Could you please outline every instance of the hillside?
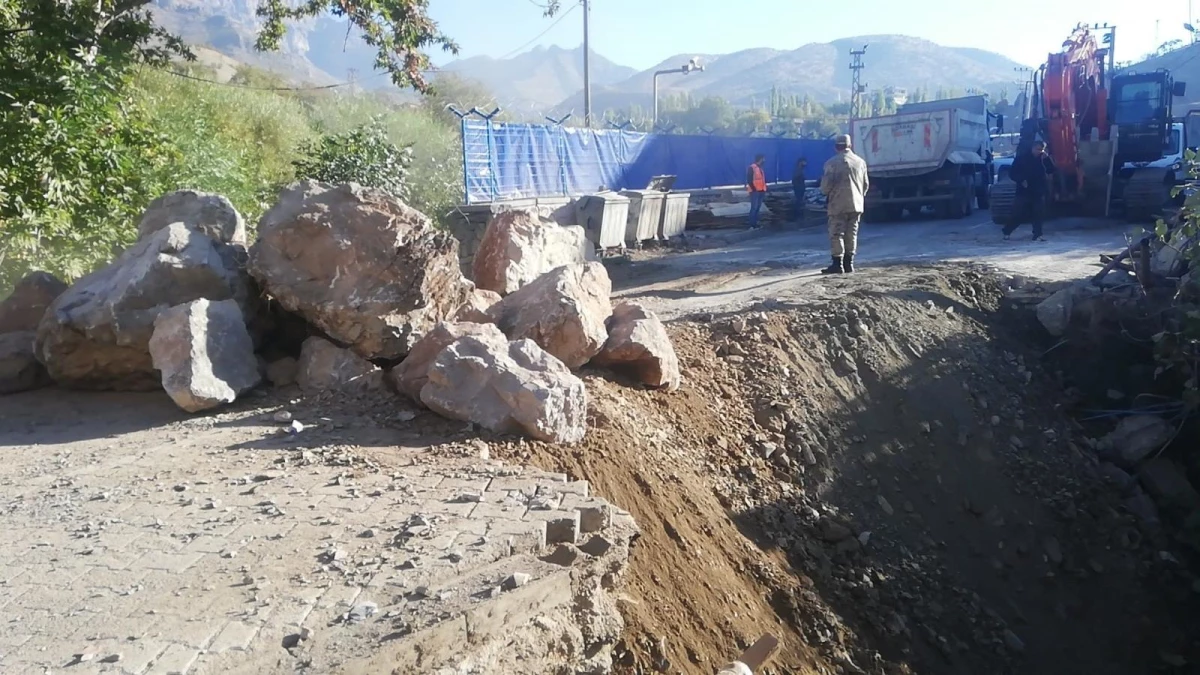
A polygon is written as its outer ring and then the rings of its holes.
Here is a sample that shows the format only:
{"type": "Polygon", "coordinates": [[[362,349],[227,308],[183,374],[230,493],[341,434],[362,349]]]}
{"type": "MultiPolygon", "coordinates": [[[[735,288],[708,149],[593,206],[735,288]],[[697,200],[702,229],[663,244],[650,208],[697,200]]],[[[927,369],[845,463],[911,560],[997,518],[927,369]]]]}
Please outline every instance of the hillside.
{"type": "MultiPolygon", "coordinates": [[[[773,86],[789,94],[807,94],[822,102],[831,102],[849,97],[851,82],[849,50],[868,44],[863,81],[871,88],[890,86],[913,88],[981,88],[996,94],[1003,87],[1012,87],[1015,80],[1013,68],[1021,65],[1004,56],[972,48],[945,47],[924,39],[897,35],[874,35],[840,39],[829,43],[810,43],[794,50],[750,49],[728,54],[699,54],[706,71],[684,77],[670,76],[660,79],[660,92],[688,92],[697,97],[720,96],[738,105],[749,105],[754,99],[765,100],[773,86]]],[[[678,67],[697,54],[679,54],[620,83],[593,89],[594,107],[598,109],[624,107],[634,104],[647,107],[651,105],[652,73],[656,70],[678,67]]],[[[578,109],[583,105],[580,92],[559,104],[560,109],[578,109]]]]}

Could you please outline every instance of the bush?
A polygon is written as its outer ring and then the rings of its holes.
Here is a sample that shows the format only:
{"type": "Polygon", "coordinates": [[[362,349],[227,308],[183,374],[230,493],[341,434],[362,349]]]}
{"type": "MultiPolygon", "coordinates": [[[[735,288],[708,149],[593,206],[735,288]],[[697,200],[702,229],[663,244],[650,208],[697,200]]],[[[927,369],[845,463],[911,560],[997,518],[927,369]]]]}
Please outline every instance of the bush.
{"type": "Polygon", "coordinates": [[[411,146],[400,147],[391,142],[379,119],[374,119],[369,123],[342,134],[325,134],[317,141],[306,144],[299,158],[293,161],[296,179],[312,179],[327,183],[354,183],[383,190],[403,200],[408,198],[407,176],[413,153],[411,146]]]}

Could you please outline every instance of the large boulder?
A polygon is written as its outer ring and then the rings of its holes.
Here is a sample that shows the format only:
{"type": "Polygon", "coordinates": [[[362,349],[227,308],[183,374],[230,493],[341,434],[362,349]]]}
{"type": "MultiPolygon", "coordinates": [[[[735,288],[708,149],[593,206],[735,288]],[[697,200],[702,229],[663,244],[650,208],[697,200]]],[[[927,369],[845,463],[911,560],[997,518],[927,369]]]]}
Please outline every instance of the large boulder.
{"type": "Polygon", "coordinates": [[[138,225],[138,238],[143,239],[172,223],[181,222],[200,231],[215,241],[246,245],[246,232],[244,219],[229,200],[225,196],[190,190],[178,190],[164,195],[152,201],[144,213],[138,225]]]}
{"type": "Polygon", "coordinates": [[[1065,288],[1058,291],[1036,306],[1036,316],[1050,335],[1060,337],[1066,332],[1071,320],[1073,308],[1074,292],[1073,288],[1065,288]]]}
{"type": "Polygon", "coordinates": [[[35,331],[22,331],[0,334],[0,394],[8,394],[35,389],[49,384],[50,380],[42,364],[35,359],[34,349],[35,331]]]}
{"type": "Polygon", "coordinates": [[[388,377],[398,392],[406,395],[417,402],[421,402],[420,393],[427,381],[429,368],[438,355],[449,345],[466,336],[482,336],[507,342],[506,338],[495,325],[463,322],[443,322],[438,324],[417,343],[403,361],[389,372],[388,377]]]}
{"type": "Polygon", "coordinates": [[[320,337],[313,336],[307,339],[303,344],[297,366],[296,382],[304,390],[311,392],[334,391],[371,391],[381,389],[383,382],[383,372],[375,365],[359,356],[349,349],[342,348],[320,337]]]}
{"type": "Polygon", "coordinates": [[[547,272],[560,266],[597,260],[594,249],[582,227],[560,225],[551,220],[541,218],[536,212],[528,210],[510,210],[495,215],[489,222],[472,263],[473,280],[478,287],[507,296],[547,272]]]}
{"type": "Polygon", "coordinates": [[[656,315],[639,304],[626,302],[615,307],[612,316],[607,320],[608,338],[599,354],[593,359],[593,363],[630,373],[642,383],[652,387],[674,390],[680,386],[681,376],[678,358],[664,326],[656,315]]]}
{"type": "Polygon", "coordinates": [[[66,284],[47,272],[38,271],[30,274],[20,280],[14,288],[12,293],[0,303],[0,333],[6,333],[26,331],[35,331],[50,304],[69,287],[66,284]]]}
{"type": "Polygon", "coordinates": [[[232,402],[241,394],[257,385],[261,379],[253,343],[239,305],[232,299],[213,302],[202,298],[164,310],[156,318],[149,348],[154,367],[161,371],[162,387],[178,406],[188,412],[198,412],[232,402]]]}
{"type": "Polygon", "coordinates": [[[244,316],[253,316],[256,299],[240,266],[243,248],[217,243],[197,229],[178,222],[164,227],[124,252],[111,265],[82,278],[50,305],[37,330],[36,354],[55,381],[71,387],[91,389],[150,390],[160,387],[160,376],[153,363],[148,347],[158,315],[169,308],[203,298],[215,301],[234,299],[242,306],[244,316]]]}
{"type": "Polygon", "coordinates": [[[417,340],[437,322],[451,318],[467,299],[471,286],[462,283],[455,238],[436,229],[426,216],[383,191],[350,184],[335,186],[306,180],[282,190],[278,203],[263,216],[258,227],[259,238],[250,251],[249,271],[283,307],[304,317],[334,340],[348,346],[367,359],[398,360],[408,353],[417,340]]]}
{"type": "Polygon", "coordinates": [[[500,335],[486,334],[461,338],[443,349],[427,371],[428,381],[421,391],[421,401],[429,408],[445,416],[474,423],[498,433],[522,433],[547,442],[578,442],[586,433],[587,396],[584,383],[561,362],[530,340],[520,340],[510,343],[500,335]]]}
{"type": "Polygon", "coordinates": [[[489,310],[489,316],[511,340],[530,339],[574,370],[585,364],[601,351],[608,336],[605,323],[612,313],[610,279],[602,263],[593,262],[560,267],[545,274],[502,300],[489,310]]]}

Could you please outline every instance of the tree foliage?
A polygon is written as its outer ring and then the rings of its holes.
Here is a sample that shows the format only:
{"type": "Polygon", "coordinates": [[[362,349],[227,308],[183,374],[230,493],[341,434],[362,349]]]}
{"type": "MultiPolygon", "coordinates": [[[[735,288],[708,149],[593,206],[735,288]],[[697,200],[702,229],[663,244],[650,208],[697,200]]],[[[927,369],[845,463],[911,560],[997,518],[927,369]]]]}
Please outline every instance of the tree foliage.
{"type": "Polygon", "coordinates": [[[380,120],[376,119],[348,132],[337,134],[327,134],[306,146],[294,164],[297,179],[307,178],[329,183],[355,183],[384,190],[401,199],[408,199],[407,174],[413,158],[412,147],[399,147],[391,142],[380,120]]]}
{"type": "Polygon", "coordinates": [[[260,50],[271,51],[279,48],[286,33],[288,23],[317,17],[326,13],[341,18],[360,30],[364,41],[376,49],[375,68],[390,72],[394,85],[403,88],[411,87],[424,93],[430,87],[425,75],[431,65],[426,50],[440,48],[453,54],[458,54],[458,45],[443,33],[428,15],[428,0],[307,0],[295,5],[284,0],[262,0],[256,13],[264,22],[256,44],[260,50]]]}
{"type": "Polygon", "coordinates": [[[135,66],[164,63],[171,55],[191,56],[179,41],[153,26],[142,0],[0,0],[0,231],[0,259],[6,276],[37,264],[74,277],[130,238],[132,215],[156,189],[155,170],[171,153],[164,139],[151,128],[127,91],[135,66]],[[48,251],[57,251],[57,260],[47,260],[48,251]]]}

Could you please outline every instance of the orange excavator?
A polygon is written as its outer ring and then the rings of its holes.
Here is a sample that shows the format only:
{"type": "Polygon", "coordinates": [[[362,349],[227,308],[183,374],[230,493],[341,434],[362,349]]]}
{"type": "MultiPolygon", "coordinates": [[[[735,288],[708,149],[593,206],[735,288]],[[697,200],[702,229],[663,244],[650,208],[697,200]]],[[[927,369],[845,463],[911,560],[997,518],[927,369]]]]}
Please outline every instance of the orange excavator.
{"type": "MultiPolygon", "coordinates": [[[[1030,118],[1023,121],[1017,153],[1028,152],[1035,140],[1043,140],[1057,168],[1049,194],[1051,214],[1071,211],[1107,216],[1114,206],[1124,211],[1128,217],[1141,218],[1154,214],[1166,204],[1177,178],[1172,167],[1149,166],[1162,158],[1170,146],[1172,129],[1171,104],[1174,96],[1183,96],[1186,84],[1174,81],[1167,70],[1114,75],[1106,68],[1107,49],[1101,47],[1090,30],[1081,24],[1064,43],[1061,52],[1049,54],[1046,63],[1036,72],[1030,118]]],[[[1005,222],[1014,215],[1016,183],[1003,180],[992,187],[991,208],[994,221],[1005,222]]]]}

